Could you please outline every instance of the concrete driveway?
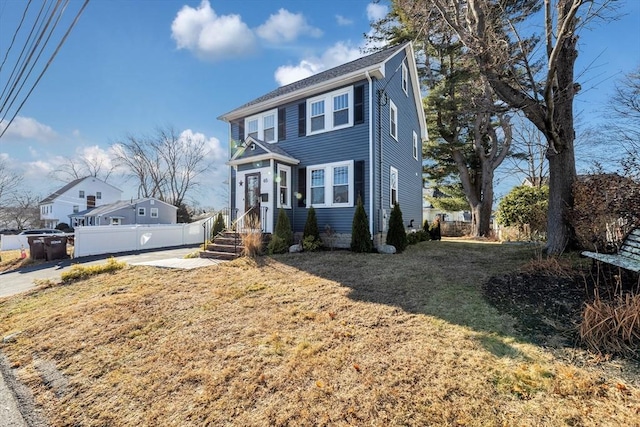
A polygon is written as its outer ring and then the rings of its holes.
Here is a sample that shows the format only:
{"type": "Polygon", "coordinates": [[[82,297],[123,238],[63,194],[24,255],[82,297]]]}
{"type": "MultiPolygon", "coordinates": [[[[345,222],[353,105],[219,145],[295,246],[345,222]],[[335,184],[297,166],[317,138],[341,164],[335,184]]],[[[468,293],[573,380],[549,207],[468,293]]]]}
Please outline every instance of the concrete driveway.
{"type": "Polygon", "coordinates": [[[49,280],[59,281],[63,272],[69,270],[72,264],[92,265],[104,263],[107,258],[114,257],[119,261],[134,265],[150,265],[159,267],[189,269],[214,265],[223,261],[210,259],[198,258],[185,259],[184,256],[198,250],[198,246],[183,247],[141,252],[137,252],[86,257],[49,262],[36,265],[10,272],[0,273],[0,298],[11,296],[28,291],[36,287],[34,280],[49,280]]]}

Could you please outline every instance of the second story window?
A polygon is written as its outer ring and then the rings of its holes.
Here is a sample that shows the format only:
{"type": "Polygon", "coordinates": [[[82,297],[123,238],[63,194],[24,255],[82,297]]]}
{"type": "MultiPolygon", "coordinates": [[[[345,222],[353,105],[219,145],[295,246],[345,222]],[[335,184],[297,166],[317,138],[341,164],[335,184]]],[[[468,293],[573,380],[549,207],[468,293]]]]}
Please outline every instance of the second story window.
{"type": "Polygon", "coordinates": [[[278,139],[278,129],[276,125],[278,122],[277,118],[278,110],[274,109],[245,119],[245,133],[244,137],[246,138],[250,136],[258,140],[270,143],[276,142],[278,139]]]}
{"type": "Polygon", "coordinates": [[[79,207],[78,205],[74,205],[73,208],[73,213],[78,213],[79,211],[79,207]]]}
{"type": "Polygon", "coordinates": [[[413,155],[414,159],[418,160],[418,151],[419,147],[418,142],[418,137],[415,131],[413,131],[413,155]]]}
{"type": "Polygon", "coordinates": [[[146,214],[146,209],[143,207],[139,207],[138,210],[138,216],[145,216],[146,214]]]}
{"type": "Polygon", "coordinates": [[[402,64],[402,89],[407,96],[408,96],[408,69],[404,62],[402,64]]]}
{"type": "Polygon", "coordinates": [[[354,107],[353,96],[354,90],[352,85],[348,87],[331,92],[307,100],[306,109],[306,130],[306,134],[309,135],[338,129],[353,126],[354,122],[354,107]]]}
{"type": "Polygon", "coordinates": [[[96,199],[101,199],[102,197],[100,196],[102,196],[101,192],[96,192],[96,199]]]}
{"type": "Polygon", "coordinates": [[[159,213],[158,208],[150,208],[150,217],[153,218],[157,218],[159,217],[159,213]]]}
{"type": "Polygon", "coordinates": [[[397,117],[398,117],[397,108],[393,101],[390,101],[390,122],[389,126],[390,130],[390,134],[397,142],[398,138],[398,134],[397,117]]]}
{"type": "Polygon", "coordinates": [[[83,190],[79,190],[79,198],[85,198],[85,192],[83,190]]]}

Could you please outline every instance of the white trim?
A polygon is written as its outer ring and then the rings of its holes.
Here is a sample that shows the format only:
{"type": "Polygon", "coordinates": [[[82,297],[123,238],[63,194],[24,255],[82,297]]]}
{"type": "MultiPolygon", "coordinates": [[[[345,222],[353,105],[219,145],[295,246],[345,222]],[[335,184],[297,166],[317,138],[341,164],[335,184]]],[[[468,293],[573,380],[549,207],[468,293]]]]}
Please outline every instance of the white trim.
{"type": "Polygon", "coordinates": [[[330,163],[327,164],[313,165],[307,167],[307,182],[306,186],[307,198],[307,207],[321,208],[354,207],[354,160],[349,161],[330,163]],[[333,196],[334,184],[334,170],[341,167],[347,167],[347,174],[348,198],[348,202],[342,202],[335,200],[333,196]],[[324,203],[312,203],[312,194],[311,190],[312,180],[312,172],[322,170],[324,174],[324,203]]]}
{"type": "Polygon", "coordinates": [[[369,211],[368,215],[369,223],[369,229],[372,236],[374,235],[374,183],[374,176],[373,172],[374,168],[374,147],[373,116],[373,82],[367,70],[366,76],[369,83],[369,185],[370,189],[369,194],[369,211]]]}
{"type": "Polygon", "coordinates": [[[150,208],[150,218],[159,218],[159,209],[157,208],[150,208]]]}
{"type": "Polygon", "coordinates": [[[306,135],[314,135],[353,126],[354,118],[354,106],[353,85],[347,87],[320,95],[306,100],[306,135]],[[345,94],[348,96],[348,122],[340,125],[334,125],[334,99],[345,94]],[[324,102],[324,128],[314,131],[311,130],[312,116],[312,105],[319,102],[324,102]]]}
{"type": "Polygon", "coordinates": [[[248,117],[244,119],[244,133],[245,133],[242,137],[246,140],[249,136],[249,122],[257,121],[256,135],[255,139],[261,140],[268,143],[274,143],[278,141],[278,109],[277,108],[267,111],[248,117]],[[274,139],[270,140],[265,140],[265,119],[270,116],[273,116],[273,131],[274,139]]]}
{"type": "Polygon", "coordinates": [[[136,207],[136,216],[138,216],[142,217],[146,216],[146,207],[136,207]]]}
{"type": "Polygon", "coordinates": [[[390,104],[389,113],[389,128],[390,136],[394,138],[398,142],[398,111],[397,107],[392,100],[389,100],[390,104]],[[394,131],[395,129],[395,135],[394,131]]]}
{"type": "Polygon", "coordinates": [[[394,203],[399,201],[398,197],[399,187],[399,177],[398,170],[392,166],[390,166],[389,185],[389,187],[390,207],[394,208],[394,203]],[[393,198],[394,182],[391,177],[395,174],[395,184],[396,200],[394,201],[393,198]]]}
{"type": "Polygon", "coordinates": [[[412,150],[413,156],[415,160],[418,160],[418,151],[419,147],[418,142],[418,137],[416,132],[414,130],[413,132],[413,141],[412,150]]]}
{"type": "Polygon", "coordinates": [[[286,165],[278,164],[277,167],[277,178],[276,176],[277,184],[276,194],[277,200],[277,207],[285,209],[291,209],[292,205],[291,196],[292,193],[291,188],[291,167],[286,165]],[[284,187],[286,188],[286,199],[287,197],[286,203],[283,204],[280,197],[281,191],[281,172],[286,172],[286,179],[284,187]]]}

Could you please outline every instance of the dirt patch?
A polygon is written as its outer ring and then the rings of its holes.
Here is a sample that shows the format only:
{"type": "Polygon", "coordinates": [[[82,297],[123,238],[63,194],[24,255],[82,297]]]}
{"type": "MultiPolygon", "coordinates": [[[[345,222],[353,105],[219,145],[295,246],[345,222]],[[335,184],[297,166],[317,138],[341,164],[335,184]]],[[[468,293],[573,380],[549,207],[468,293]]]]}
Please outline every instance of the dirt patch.
{"type": "Polygon", "coordinates": [[[500,311],[508,314],[517,319],[515,328],[528,339],[536,344],[563,352],[571,350],[571,359],[580,358],[586,365],[586,359],[598,362],[610,362],[615,359],[616,368],[623,364],[633,382],[637,382],[640,377],[640,359],[607,354],[596,355],[585,352],[580,341],[578,330],[585,304],[592,302],[597,293],[602,300],[611,301],[618,293],[632,291],[637,285],[637,276],[624,273],[622,278],[615,272],[600,273],[600,280],[590,270],[575,270],[570,273],[554,274],[543,272],[519,272],[493,277],[483,285],[483,292],[487,300],[500,311]]]}

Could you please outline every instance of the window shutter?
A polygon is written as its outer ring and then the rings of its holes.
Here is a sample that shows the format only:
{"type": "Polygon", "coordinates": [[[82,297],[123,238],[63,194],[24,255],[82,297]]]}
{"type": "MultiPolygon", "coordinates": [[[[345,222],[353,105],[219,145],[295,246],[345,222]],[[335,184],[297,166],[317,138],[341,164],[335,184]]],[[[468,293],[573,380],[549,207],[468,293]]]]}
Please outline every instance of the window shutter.
{"type": "Polygon", "coordinates": [[[354,87],[354,124],[359,124],[364,123],[364,85],[354,87]]]}
{"type": "Polygon", "coordinates": [[[306,168],[298,168],[298,193],[297,197],[298,203],[298,207],[302,207],[302,208],[306,207],[306,168]]]}
{"type": "Polygon", "coordinates": [[[298,136],[301,137],[306,136],[306,102],[305,102],[298,104],[298,136]]]}
{"type": "Polygon", "coordinates": [[[240,120],[238,123],[239,134],[238,139],[238,140],[243,141],[244,139],[244,120],[240,120]]]}
{"type": "Polygon", "coordinates": [[[354,161],[354,189],[355,199],[356,203],[359,195],[364,205],[365,202],[365,166],[365,160],[354,161]]]}
{"type": "Polygon", "coordinates": [[[283,108],[279,108],[277,113],[278,115],[278,141],[281,141],[286,139],[286,110],[283,106],[283,108]]]}

